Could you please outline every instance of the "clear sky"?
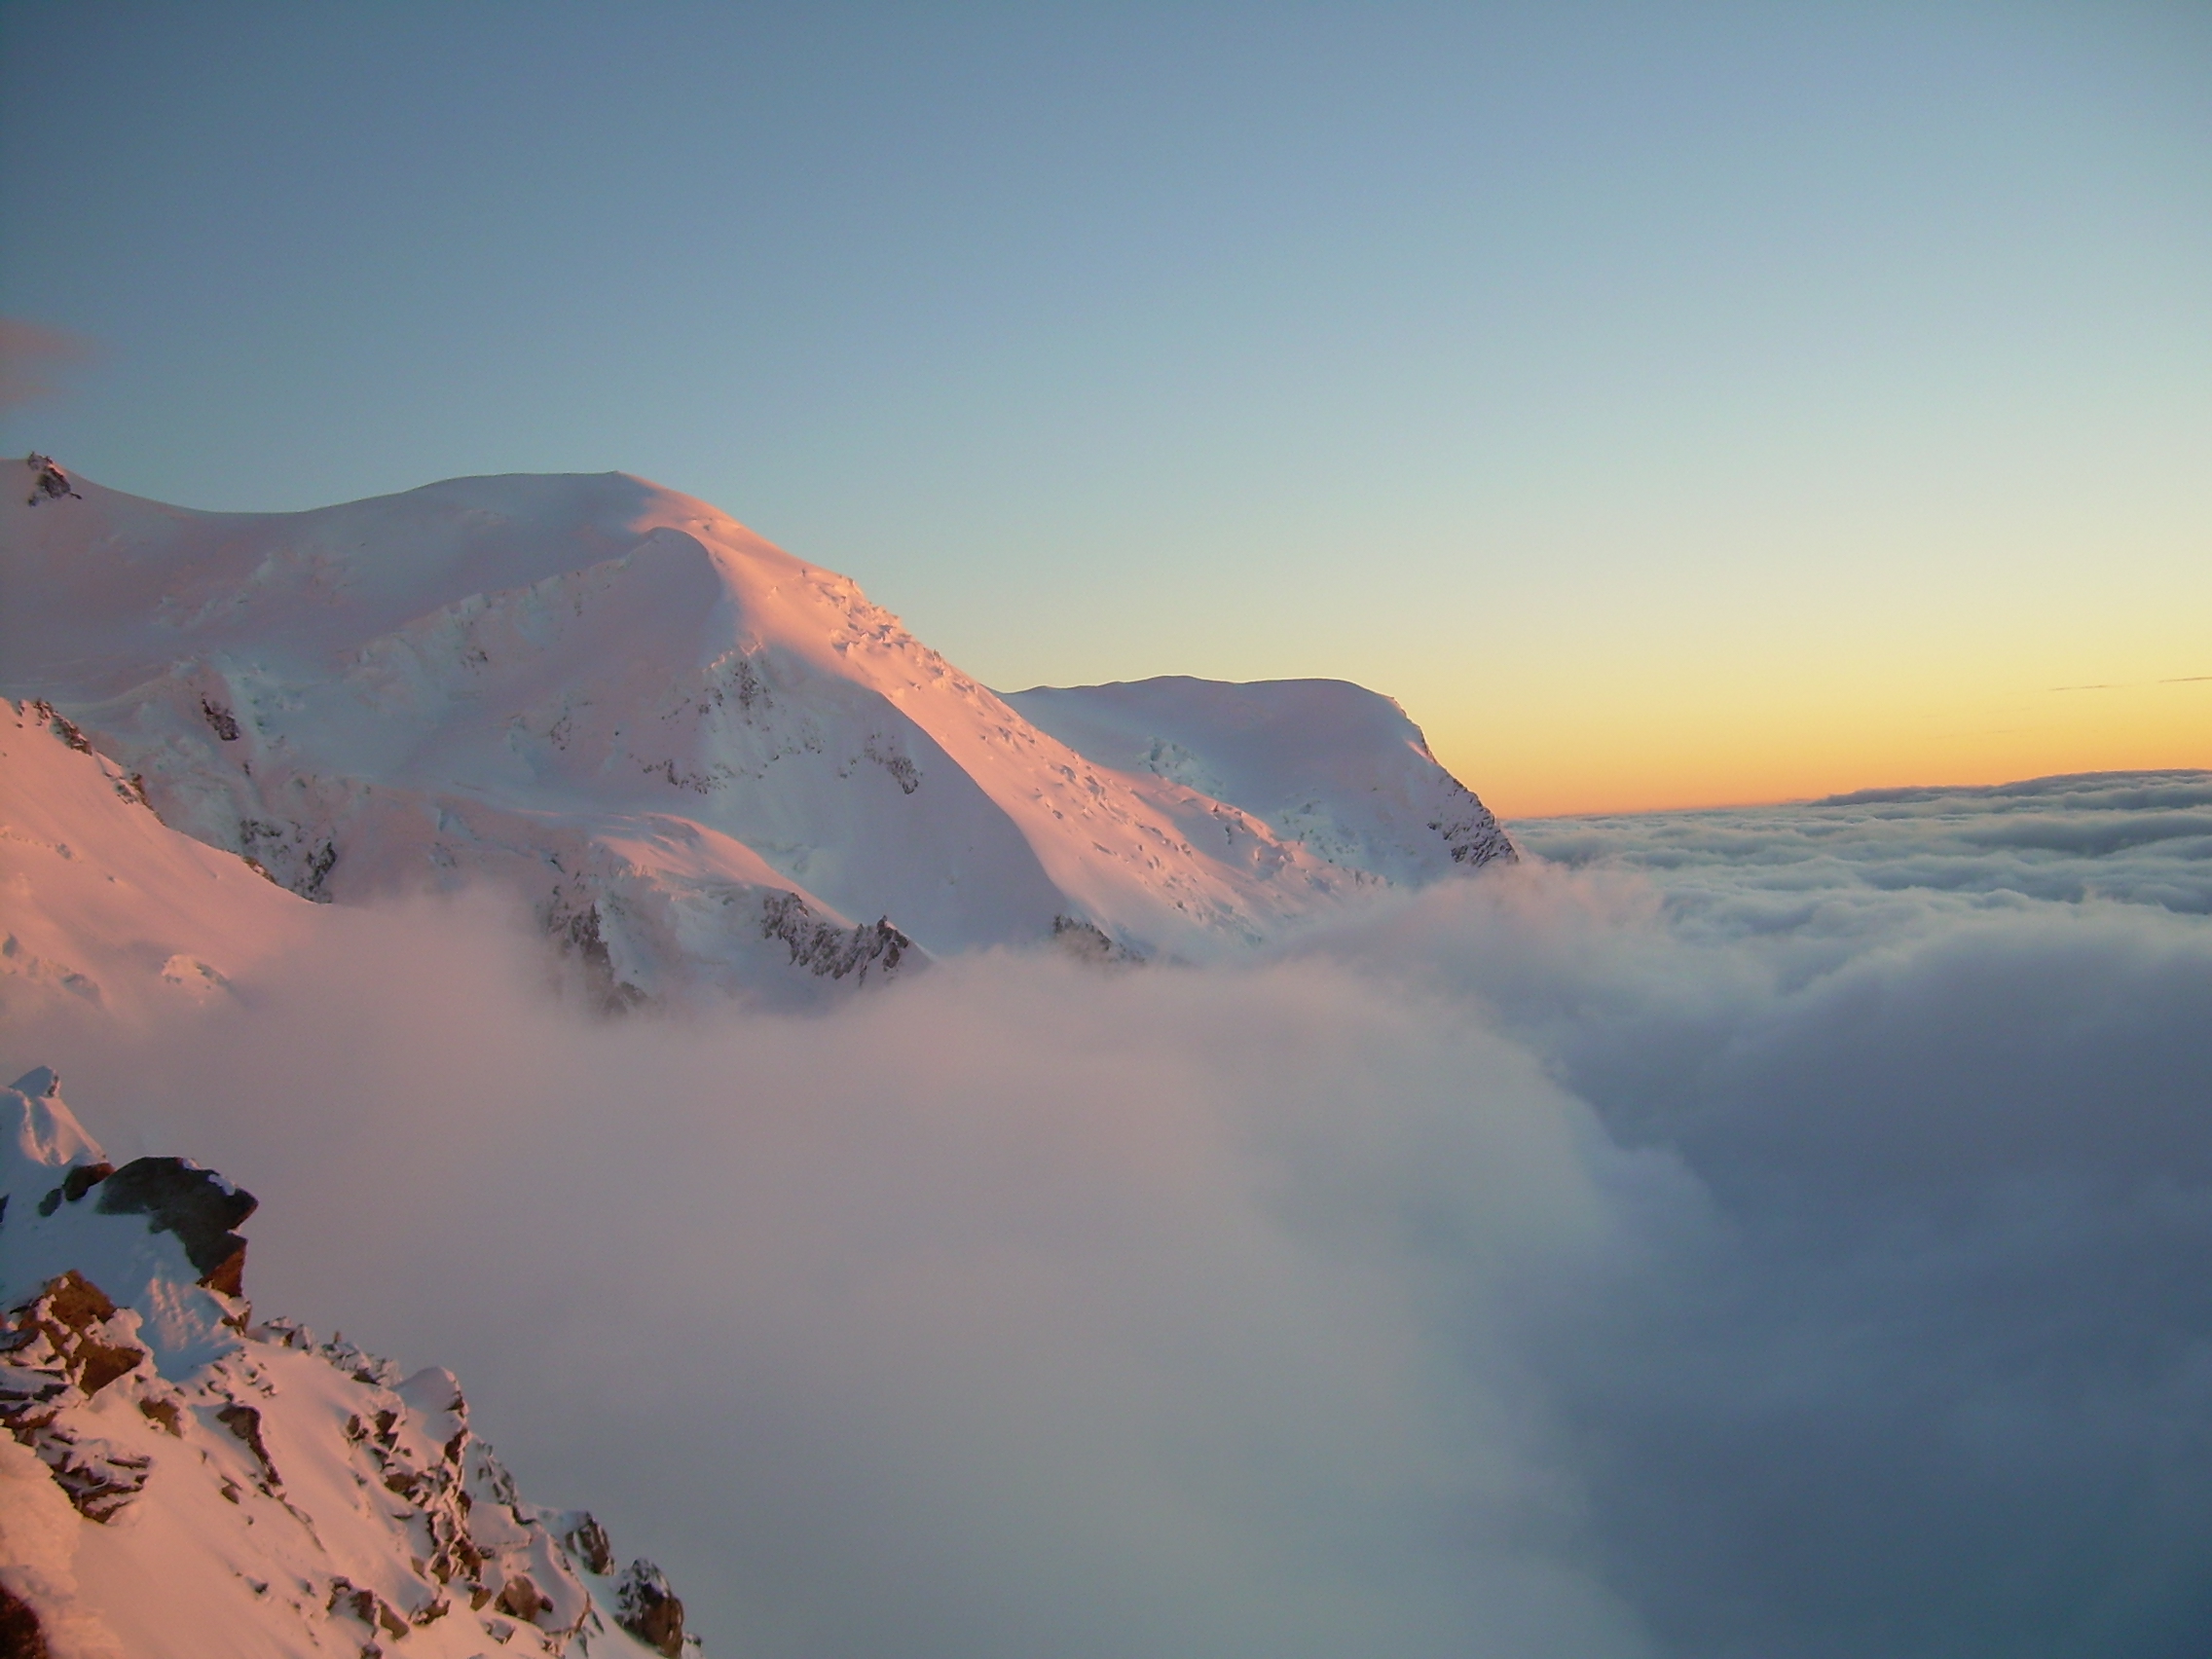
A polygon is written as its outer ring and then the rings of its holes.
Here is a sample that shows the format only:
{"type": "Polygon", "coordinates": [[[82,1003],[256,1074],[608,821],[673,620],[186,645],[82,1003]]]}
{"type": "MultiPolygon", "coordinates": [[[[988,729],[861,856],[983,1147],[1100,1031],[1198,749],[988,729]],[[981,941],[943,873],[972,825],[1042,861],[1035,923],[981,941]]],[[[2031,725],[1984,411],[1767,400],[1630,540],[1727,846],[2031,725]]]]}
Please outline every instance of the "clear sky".
{"type": "Polygon", "coordinates": [[[2212,762],[2212,8],[2200,4],[1293,6],[101,5],[0,4],[0,307],[14,319],[0,443],[46,450],[106,485],[200,507],[298,508],[488,470],[630,470],[707,498],[804,557],[847,571],[961,665],[1003,687],[1161,675],[1347,677],[1399,696],[1444,758],[1507,815],[1781,798],[1868,786],[2212,762]]]}

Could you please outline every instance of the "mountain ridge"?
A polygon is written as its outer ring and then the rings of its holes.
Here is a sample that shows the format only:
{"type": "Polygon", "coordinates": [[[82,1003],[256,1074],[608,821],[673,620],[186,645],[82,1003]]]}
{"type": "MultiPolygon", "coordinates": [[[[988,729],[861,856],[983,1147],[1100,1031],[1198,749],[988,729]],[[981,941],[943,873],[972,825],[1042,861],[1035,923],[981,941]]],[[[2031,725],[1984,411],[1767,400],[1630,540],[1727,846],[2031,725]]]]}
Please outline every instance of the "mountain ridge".
{"type": "Polygon", "coordinates": [[[246,1241],[233,1231],[258,1207],[253,1197],[185,1159],[144,1157],[116,1168],[63,1101],[55,1073],[38,1066],[0,1091],[0,1651],[32,1659],[182,1659],[218,1652],[243,1659],[336,1651],[376,1656],[390,1642],[425,1659],[470,1659],[488,1649],[579,1659],[677,1659],[699,1648],[673,1589],[649,1560],[618,1569],[605,1530],[588,1513],[531,1505],[474,1427],[453,1374],[433,1366],[410,1375],[336,1336],[326,1343],[290,1320],[255,1320],[242,1286],[246,1241]]]}
{"type": "Polygon", "coordinates": [[[1372,895],[1514,856],[1509,839],[1388,700],[1335,682],[1235,688],[1185,681],[999,695],[926,646],[849,580],[775,547],[705,502],[622,474],[479,477],[297,514],[202,514],[85,483],[0,503],[0,549],[19,601],[0,627],[7,694],[47,700],[143,786],[166,824],[253,862],[304,898],[354,900],[486,880],[523,896],[547,929],[603,964],[611,989],[626,998],[713,990],[803,999],[809,984],[979,946],[1021,945],[1091,928],[1123,954],[1205,960],[1257,944],[1372,895]],[[1196,769],[1133,763],[1121,738],[1147,708],[1176,752],[1211,756],[1196,769]],[[1293,734],[1323,707],[1351,739],[1331,766],[1300,768],[1293,734]],[[1278,740],[1264,753],[1196,705],[1258,708],[1278,740]]]}

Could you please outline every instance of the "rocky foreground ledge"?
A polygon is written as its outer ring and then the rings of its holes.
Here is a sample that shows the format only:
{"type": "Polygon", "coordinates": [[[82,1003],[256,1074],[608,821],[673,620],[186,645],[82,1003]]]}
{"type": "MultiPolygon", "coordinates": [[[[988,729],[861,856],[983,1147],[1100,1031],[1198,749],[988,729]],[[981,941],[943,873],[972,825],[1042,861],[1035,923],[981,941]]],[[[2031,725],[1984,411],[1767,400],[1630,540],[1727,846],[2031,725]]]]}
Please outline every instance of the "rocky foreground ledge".
{"type": "Polygon", "coordinates": [[[286,1320],[255,1323],[243,1295],[244,1239],[234,1231],[257,1207],[253,1197],[185,1160],[150,1157],[115,1168],[62,1102],[55,1074],[41,1067],[0,1092],[0,1656],[10,1659],[147,1659],[352,1654],[465,1659],[491,1654],[677,1659],[699,1648],[664,1574],[642,1559],[618,1569],[605,1530],[589,1514],[530,1505],[481,1438],[452,1374],[432,1367],[409,1376],[340,1339],[324,1342],[286,1320]]]}

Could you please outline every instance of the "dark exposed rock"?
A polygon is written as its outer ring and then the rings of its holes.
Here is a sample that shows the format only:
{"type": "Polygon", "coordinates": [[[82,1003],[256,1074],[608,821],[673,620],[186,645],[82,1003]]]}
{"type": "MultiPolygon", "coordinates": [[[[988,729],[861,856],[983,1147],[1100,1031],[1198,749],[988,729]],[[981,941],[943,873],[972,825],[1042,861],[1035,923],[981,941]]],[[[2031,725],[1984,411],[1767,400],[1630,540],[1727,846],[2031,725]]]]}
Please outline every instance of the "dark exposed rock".
{"type": "MultiPolygon", "coordinates": [[[[72,1269],[46,1283],[34,1299],[14,1310],[0,1338],[0,1349],[14,1366],[48,1372],[88,1398],[138,1367],[145,1357],[145,1350],[107,1340],[102,1327],[118,1311],[113,1302],[95,1285],[72,1269]]],[[[5,1395],[0,1395],[0,1417],[9,1414],[5,1395]]]]}
{"type": "MultiPolygon", "coordinates": [[[[103,1161],[75,1166],[69,1169],[61,1184],[48,1192],[41,1199],[37,1207],[41,1217],[52,1217],[64,1201],[72,1203],[80,1201],[87,1192],[113,1173],[114,1165],[103,1161]]],[[[0,1211],[0,1220],[4,1220],[4,1211],[0,1211]]]]}
{"type": "Polygon", "coordinates": [[[639,1559],[626,1567],[615,1583],[617,1622],[628,1632],[669,1659],[678,1659],[684,1644],[684,1608],[663,1572],[650,1561],[639,1559]]]}
{"type": "Polygon", "coordinates": [[[243,861],[276,884],[315,903],[328,903],[327,877],[340,857],[334,840],[326,837],[317,844],[312,844],[312,832],[297,824],[247,818],[239,823],[239,847],[243,861]]]}
{"type": "Polygon", "coordinates": [[[175,1232],[203,1284],[225,1295],[240,1296],[246,1241],[232,1231],[258,1207],[258,1200],[213,1172],[172,1156],[134,1159],[101,1182],[96,1209],[107,1214],[147,1214],[153,1232],[175,1232]]]}
{"type": "Polygon", "coordinates": [[[61,1189],[64,1201],[73,1203],[79,1201],[90,1189],[105,1179],[114,1172],[114,1166],[105,1161],[72,1167],[63,1181],[61,1189]]]}
{"type": "Polygon", "coordinates": [[[1144,952],[1116,940],[1090,921],[1062,914],[1054,916],[1052,932],[1054,942],[1079,960],[1102,967],[1126,967],[1139,965],[1147,960],[1144,952]]]}
{"type": "Polygon", "coordinates": [[[863,746],[863,756],[882,767],[895,779],[903,794],[911,795],[921,787],[921,775],[915,763],[900,750],[894,741],[880,736],[871,736],[863,746]]]}
{"type": "Polygon", "coordinates": [[[32,1608],[4,1586],[0,1586],[0,1659],[50,1659],[51,1653],[40,1621],[32,1608]]]}
{"type": "Polygon", "coordinates": [[[241,731],[234,713],[227,707],[203,698],[201,705],[203,719],[220,740],[227,743],[240,741],[241,731]]]}
{"type": "Polygon", "coordinates": [[[1446,843],[1453,862],[1476,869],[1492,863],[1512,864],[1519,862],[1520,853],[1496,819],[1473,793],[1454,779],[1450,781],[1457,811],[1428,823],[1428,828],[1439,834],[1446,843]]]}
{"type": "Polygon", "coordinates": [[[409,1625],[398,1613],[371,1590],[354,1586],[348,1578],[340,1577],[333,1580],[326,1607],[328,1611],[348,1613],[374,1633],[381,1628],[384,1633],[396,1639],[408,1635],[409,1625]]]}
{"type": "Polygon", "coordinates": [[[90,740],[80,727],[57,712],[52,703],[42,700],[33,700],[25,706],[28,713],[46,721],[51,732],[72,751],[89,755],[94,752],[90,740]]]}
{"type": "Polygon", "coordinates": [[[884,918],[847,930],[817,919],[803,898],[794,892],[772,893],[763,898],[761,937],[786,942],[793,965],[804,967],[815,976],[840,979],[850,975],[862,982],[872,966],[888,977],[897,972],[912,941],[884,918]]]}
{"type": "Polygon", "coordinates": [[[81,496],[74,491],[66,474],[50,457],[33,452],[26,459],[26,464],[34,474],[31,494],[27,498],[29,505],[36,506],[44,499],[82,499],[81,496]]]}
{"type": "Polygon", "coordinates": [[[582,1562],[591,1572],[604,1575],[612,1569],[613,1562],[610,1542],[602,1525],[589,1512],[578,1512],[561,1535],[563,1544],[582,1562]]]}
{"type": "Polygon", "coordinates": [[[126,1453],[101,1440],[84,1440],[68,1428],[47,1424],[27,1439],[32,1449],[48,1466],[55,1481],[75,1507],[90,1520],[105,1524],[143,1491],[151,1470],[151,1457],[126,1453]]]}
{"type": "Polygon", "coordinates": [[[143,1490],[153,1461],[78,1429],[66,1415],[147,1361],[147,1350],[128,1338],[112,1336],[107,1326],[118,1310],[100,1288],[72,1270],[47,1282],[34,1299],[14,1310],[0,1339],[0,1425],[41,1458],[69,1501],[90,1520],[105,1523],[143,1490]]]}
{"type": "Polygon", "coordinates": [[[527,1623],[536,1623],[540,1612],[552,1606],[548,1598],[542,1597],[528,1575],[518,1573],[507,1580],[501,1589],[496,1603],[496,1609],[527,1623]]]}
{"type": "Polygon", "coordinates": [[[606,1014],[620,1014],[632,1010],[645,1000],[644,992],[618,977],[603,932],[601,915],[597,903],[588,903],[580,910],[566,909],[562,895],[557,892],[547,921],[548,929],[563,952],[580,961],[590,989],[606,1014]]]}
{"type": "Polygon", "coordinates": [[[234,1402],[219,1409],[215,1416],[234,1435],[246,1445],[262,1470],[264,1489],[273,1492],[281,1485],[281,1480],[270,1456],[262,1432],[261,1413],[257,1408],[234,1402]]]}

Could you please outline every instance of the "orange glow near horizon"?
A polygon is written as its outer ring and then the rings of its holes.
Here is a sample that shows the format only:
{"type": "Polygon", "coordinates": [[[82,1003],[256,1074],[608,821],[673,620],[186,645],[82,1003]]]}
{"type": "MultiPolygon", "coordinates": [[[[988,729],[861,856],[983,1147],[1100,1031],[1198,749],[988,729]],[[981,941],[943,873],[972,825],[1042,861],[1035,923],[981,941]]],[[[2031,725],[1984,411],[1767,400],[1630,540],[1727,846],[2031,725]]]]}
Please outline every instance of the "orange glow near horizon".
{"type": "Polygon", "coordinates": [[[1664,695],[1594,706],[1588,699],[1549,708],[1532,701],[1503,720],[1493,710],[1483,725],[1432,715],[1426,731],[1437,756],[1506,820],[1776,803],[1886,787],[1996,784],[2059,773],[2212,767],[2212,675],[2070,686],[1941,701],[1898,696],[1818,706],[1781,693],[1711,707],[1699,696],[1664,695]]]}

